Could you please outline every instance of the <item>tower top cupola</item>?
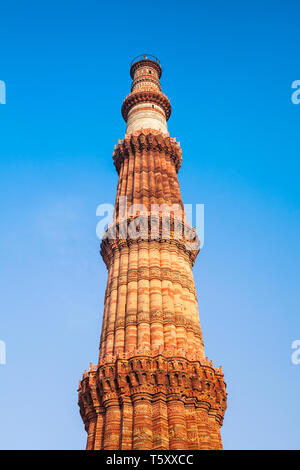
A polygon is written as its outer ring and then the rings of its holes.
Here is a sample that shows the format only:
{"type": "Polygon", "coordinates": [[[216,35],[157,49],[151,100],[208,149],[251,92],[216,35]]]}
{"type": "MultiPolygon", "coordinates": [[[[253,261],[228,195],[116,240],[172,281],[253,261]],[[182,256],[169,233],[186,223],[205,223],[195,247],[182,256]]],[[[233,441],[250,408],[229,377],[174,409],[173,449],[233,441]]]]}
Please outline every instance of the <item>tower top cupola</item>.
{"type": "MultiPolygon", "coordinates": [[[[138,56],[133,59],[131,63],[130,74],[133,79],[134,75],[137,69],[141,67],[148,67],[151,69],[157,70],[156,71],[159,79],[161,77],[162,71],[161,65],[159,59],[154,56],[150,55],[143,54],[138,56]]],[[[149,70],[150,74],[153,71],[149,70]]]]}
{"type": "Polygon", "coordinates": [[[127,124],[126,135],[142,129],[154,129],[168,135],[167,121],[171,113],[171,105],[167,96],[162,93],[161,88],[160,79],[162,72],[162,68],[159,60],[155,56],[145,54],[136,57],[131,63],[130,69],[130,73],[132,80],[131,93],[125,99],[122,106],[122,115],[127,124]]]}

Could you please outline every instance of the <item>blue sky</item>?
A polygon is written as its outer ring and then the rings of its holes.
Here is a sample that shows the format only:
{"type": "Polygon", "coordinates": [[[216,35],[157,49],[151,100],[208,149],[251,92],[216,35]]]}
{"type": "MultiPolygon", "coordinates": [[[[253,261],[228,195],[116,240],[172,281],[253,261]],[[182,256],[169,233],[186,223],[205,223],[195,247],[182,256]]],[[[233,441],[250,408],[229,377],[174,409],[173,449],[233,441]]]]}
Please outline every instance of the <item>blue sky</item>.
{"type": "Polygon", "coordinates": [[[123,99],[130,90],[129,63],[136,55],[146,52],[159,56],[163,66],[162,86],[171,101],[173,110],[169,123],[170,134],[182,142],[183,162],[179,177],[184,203],[205,203],[205,244],[196,262],[194,273],[207,356],[217,365],[222,364],[228,386],[228,408],[222,430],[223,444],[226,449],[299,449],[300,391],[300,366],[291,364],[292,342],[300,338],[299,299],[300,260],[299,249],[300,228],[299,143],[300,106],[291,103],[291,83],[300,78],[299,39],[299,5],[291,1],[201,2],[74,1],[22,2],[12,0],[1,4],[1,53],[0,80],[6,81],[7,105],[0,105],[0,256],[1,310],[0,339],[6,343],[8,364],[0,366],[0,447],[6,449],[79,449],[85,447],[86,437],[77,406],[77,387],[82,371],[97,359],[107,271],[98,252],[96,206],[104,202],[114,202],[117,177],[111,158],[114,145],[124,136],[125,126],[120,110],[123,99]]]}

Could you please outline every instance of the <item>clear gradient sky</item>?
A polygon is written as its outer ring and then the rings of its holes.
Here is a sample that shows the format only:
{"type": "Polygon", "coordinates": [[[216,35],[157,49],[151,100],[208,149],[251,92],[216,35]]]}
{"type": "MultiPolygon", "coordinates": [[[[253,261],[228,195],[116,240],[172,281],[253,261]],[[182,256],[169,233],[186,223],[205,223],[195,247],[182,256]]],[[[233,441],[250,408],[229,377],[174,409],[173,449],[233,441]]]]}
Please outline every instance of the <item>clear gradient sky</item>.
{"type": "Polygon", "coordinates": [[[0,276],[1,296],[0,339],[7,344],[7,365],[0,365],[0,448],[5,449],[84,449],[86,438],[77,405],[77,386],[83,370],[97,361],[107,271],[98,251],[96,206],[101,203],[114,203],[118,175],[111,160],[115,143],[124,136],[125,126],[120,110],[123,99],[130,90],[129,64],[132,58],[144,51],[158,56],[163,64],[162,86],[171,101],[173,111],[169,123],[170,135],[182,142],[183,162],[179,177],[184,203],[205,203],[205,244],[195,264],[194,273],[207,356],[217,365],[222,364],[228,388],[228,406],[222,430],[224,449],[300,449],[300,366],[293,365],[291,343],[300,337],[300,262],[299,247],[300,231],[299,142],[300,106],[291,103],[291,83],[300,78],[299,39],[300,6],[290,1],[150,1],[17,1],[12,0],[1,3],[0,56],[0,80],[6,81],[8,103],[0,106],[0,276]]]}

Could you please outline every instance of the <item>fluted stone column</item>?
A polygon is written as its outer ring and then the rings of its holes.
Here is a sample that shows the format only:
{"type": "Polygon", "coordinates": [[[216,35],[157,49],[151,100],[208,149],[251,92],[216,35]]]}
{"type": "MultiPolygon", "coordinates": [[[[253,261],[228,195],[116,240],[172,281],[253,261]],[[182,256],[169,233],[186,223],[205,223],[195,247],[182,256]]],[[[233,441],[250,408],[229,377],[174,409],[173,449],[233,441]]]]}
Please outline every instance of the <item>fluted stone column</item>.
{"type": "Polygon", "coordinates": [[[122,399],[122,410],[121,433],[121,442],[120,449],[125,450],[132,450],[133,436],[133,406],[131,398],[128,396],[123,396],[122,399]]]}
{"type": "Polygon", "coordinates": [[[187,429],[186,422],[185,409],[183,400],[179,397],[174,396],[174,397],[171,396],[168,400],[168,413],[169,435],[169,446],[170,450],[184,450],[188,449],[187,436],[187,429]]]}
{"type": "Polygon", "coordinates": [[[155,397],[152,407],[152,414],[153,436],[153,450],[169,450],[169,438],[168,415],[168,409],[165,396],[161,395],[160,399],[155,397]]]}
{"type": "Polygon", "coordinates": [[[101,406],[97,411],[96,432],[95,431],[94,449],[97,450],[101,450],[103,446],[104,427],[105,421],[105,411],[101,406]]]}
{"type": "Polygon", "coordinates": [[[92,450],[94,447],[95,437],[96,429],[97,417],[93,414],[89,419],[88,434],[87,441],[86,450],[92,450]]]}
{"type": "Polygon", "coordinates": [[[195,231],[186,220],[177,174],[181,166],[182,156],[180,144],[169,136],[167,122],[171,113],[171,105],[167,96],[162,93],[160,79],[162,71],[158,59],[142,56],[131,64],[132,87],[122,106],[122,114],[126,124],[125,136],[114,148],[113,161],[119,176],[113,222],[109,225],[101,242],[100,252],[108,271],[107,285],[105,295],[98,363],[85,372],[79,386],[79,402],[80,412],[88,434],[87,449],[108,450],[149,450],[222,449],[220,430],[226,406],[226,391],[222,369],[216,368],[205,356],[196,292],[192,268],[199,251],[199,240],[195,231]]]}
{"type": "Polygon", "coordinates": [[[105,419],[105,426],[104,441],[103,450],[110,450],[119,449],[120,443],[121,419],[121,414],[120,407],[118,399],[111,399],[105,403],[106,412],[105,419]]]}
{"type": "Polygon", "coordinates": [[[151,398],[143,394],[133,395],[133,450],[151,450],[153,447],[152,422],[152,415],[151,398]]]}

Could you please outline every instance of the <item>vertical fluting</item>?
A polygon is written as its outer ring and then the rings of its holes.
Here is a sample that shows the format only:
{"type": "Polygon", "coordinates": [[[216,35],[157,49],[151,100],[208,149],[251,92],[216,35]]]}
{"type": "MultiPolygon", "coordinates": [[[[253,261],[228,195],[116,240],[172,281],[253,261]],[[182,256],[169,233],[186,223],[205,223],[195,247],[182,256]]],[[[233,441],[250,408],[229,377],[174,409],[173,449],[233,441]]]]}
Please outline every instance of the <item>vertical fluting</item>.
{"type": "Polygon", "coordinates": [[[151,343],[150,334],[150,324],[149,279],[148,280],[149,272],[149,261],[148,242],[141,242],[138,246],[138,273],[137,271],[138,279],[137,285],[138,293],[137,320],[137,346],[139,350],[144,348],[145,349],[150,350],[151,343]]]}
{"type": "Polygon", "coordinates": [[[140,202],[139,198],[140,190],[140,174],[141,158],[141,154],[138,149],[135,151],[134,160],[133,177],[132,198],[132,204],[139,204],[140,202]]]}
{"type": "Polygon", "coordinates": [[[148,157],[147,161],[148,167],[148,178],[149,194],[149,198],[150,206],[156,203],[155,190],[155,160],[154,155],[152,152],[148,151],[147,153],[148,157]]]}
{"type": "Polygon", "coordinates": [[[122,410],[121,433],[121,441],[120,450],[132,450],[132,443],[133,421],[133,408],[131,398],[128,396],[122,398],[122,410]]]}
{"type": "Polygon", "coordinates": [[[118,208],[116,217],[117,216],[118,217],[124,218],[127,214],[123,214],[124,209],[123,207],[124,203],[124,199],[125,197],[127,201],[127,188],[129,177],[128,173],[129,169],[129,158],[130,157],[126,156],[123,163],[121,167],[122,171],[122,175],[118,178],[121,180],[120,189],[120,194],[119,199],[116,200],[116,207],[118,208]],[[122,202],[121,209],[121,215],[120,212],[120,203],[119,205],[120,197],[122,202]]]}
{"type": "Polygon", "coordinates": [[[202,450],[209,450],[211,449],[210,438],[208,427],[208,415],[206,407],[200,408],[200,407],[196,409],[197,415],[198,438],[199,440],[199,449],[202,450]]]}
{"type": "Polygon", "coordinates": [[[208,421],[210,440],[210,444],[212,449],[217,449],[221,450],[222,449],[222,445],[220,437],[219,427],[217,423],[215,418],[214,413],[209,413],[208,417],[208,421]]]}
{"type": "Polygon", "coordinates": [[[129,246],[128,269],[128,283],[127,292],[126,307],[125,330],[125,351],[131,351],[136,348],[137,342],[137,279],[138,251],[138,244],[132,244],[129,246]]]}
{"type": "Polygon", "coordinates": [[[151,270],[149,286],[150,284],[150,306],[151,324],[150,328],[151,346],[152,350],[156,350],[160,347],[164,347],[164,340],[163,317],[162,294],[162,285],[159,274],[160,274],[160,250],[159,243],[154,242],[151,248],[151,256],[149,256],[150,272],[151,270]]]}
{"type": "Polygon", "coordinates": [[[117,193],[116,197],[115,210],[114,217],[116,218],[118,217],[119,207],[119,199],[122,194],[122,185],[124,181],[124,170],[125,166],[124,163],[121,167],[119,177],[117,188],[117,193]]]}
{"type": "Polygon", "coordinates": [[[110,450],[119,449],[120,445],[121,418],[121,412],[118,400],[116,399],[112,399],[105,403],[106,412],[105,419],[105,428],[104,441],[103,450],[110,450]]]}
{"type": "Polygon", "coordinates": [[[124,351],[125,327],[126,295],[127,297],[127,284],[128,262],[128,248],[125,244],[122,248],[120,252],[120,258],[118,280],[117,299],[116,314],[115,331],[114,350],[114,354],[120,353],[124,351]]]}
{"type": "Polygon", "coordinates": [[[170,253],[171,259],[171,263],[175,273],[173,284],[174,294],[174,306],[176,326],[176,345],[178,350],[186,348],[187,342],[187,334],[186,329],[184,323],[184,317],[182,309],[182,304],[181,293],[182,287],[179,281],[181,273],[179,264],[178,263],[178,257],[177,250],[172,249],[170,253]]]}
{"type": "Polygon", "coordinates": [[[89,422],[88,433],[87,441],[86,450],[92,450],[94,447],[95,436],[96,430],[96,424],[97,420],[95,415],[93,415],[90,420],[89,422]]]}
{"type": "Polygon", "coordinates": [[[103,446],[104,429],[105,417],[105,412],[103,408],[102,408],[97,411],[96,434],[95,432],[94,450],[101,450],[103,446]]]}
{"type": "Polygon", "coordinates": [[[146,209],[148,210],[150,209],[149,198],[149,151],[147,151],[142,153],[142,162],[141,183],[141,187],[142,195],[141,202],[146,209]]]}
{"type": "Polygon", "coordinates": [[[169,449],[169,441],[168,418],[168,410],[165,396],[161,395],[162,396],[154,400],[152,407],[152,415],[153,437],[153,450],[165,450],[169,449]]]}
{"type": "Polygon", "coordinates": [[[114,283],[114,287],[111,292],[109,305],[108,309],[107,322],[106,335],[105,354],[111,354],[113,353],[115,338],[115,322],[117,305],[118,289],[118,279],[120,259],[120,252],[116,251],[114,255],[113,274],[114,283]]]}
{"type": "Polygon", "coordinates": [[[198,432],[197,421],[197,417],[195,407],[193,403],[187,403],[185,407],[186,413],[187,438],[188,448],[190,450],[195,450],[199,449],[198,432]]]}
{"type": "MultiPolygon", "coordinates": [[[[191,310],[190,311],[189,293],[188,286],[187,288],[185,284],[182,288],[182,297],[184,317],[185,317],[187,325],[187,346],[188,352],[192,353],[194,350],[194,334],[191,328],[193,322],[191,310]]],[[[181,257],[179,259],[181,272],[186,275],[186,269],[185,260],[181,257]]]]}
{"type": "Polygon", "coordinates": [[[155,168],[155,185],[156,199],[155,203],[160,205],[161,204],[165,203],[163,191],[162,180],[161,159],[161,157],[160,152],[154,152],[155,168]]]}
{"type": "Polygon", "coordinates": [[[107,286],[105,294],[104,311],[103,315],[102,328],[99,350],[99,360],[104,356],[106,348],[106,335],[108,319],[108,312],[109,308],[112,284],[112,278],[113,270],[111,266],[111,264],[108,270],[108,277],[107,286]]]}
{"type": "Polygon", "coordinates": [[[161,167],[163,184],[164,192],[164,197],[165,201],[169,204],[172,204],[171,191],[169,180],[169,175],[168,173],[169,169],[166,163],[166,155],[162,155],[161,162],[161,167]]]}
{"type": "Polygon", "coordinates": [[[132,149],[129,149],[128,162],[128,171],[127,180],[126,191],[125,195],[127,200],[127,204],[128,210],[132,204],[133,196],[134,173],[134,163],[135,157],[133,153],[132,154],[132,149]]]}
{"type": "MultiPolygon", "coordinates": [[[[162,282],[163,311],[164,323],[164,342],[166,349],[176,347],[176,334],[175,317],[173,296],[171,290],[171,281],[167,279],[163,279],[162,282]]],[[[161,273],[165,274],[171,272],[172,266],[171,268],[168,246],[164,243],[160,251],[161,257],[161,273]]],[[[164,275],[161,276],[164,277],[164,275]]]]}
{"type": "Polygon", "coordinates": [[[133,450],[151,450],[153,447],[152,422],[152,409],[150,397],[143,395],[138,394],[138,395],[133,397],[133,450]]]}
{"type": "Polygon", "coordinates": [[[170,397],[168,401],[168,413],[169,435],[169,450],[187,450],[188,447],[187,442],[187,434],[184,403],[180,397],[170,397]]]}

